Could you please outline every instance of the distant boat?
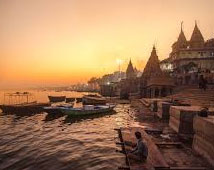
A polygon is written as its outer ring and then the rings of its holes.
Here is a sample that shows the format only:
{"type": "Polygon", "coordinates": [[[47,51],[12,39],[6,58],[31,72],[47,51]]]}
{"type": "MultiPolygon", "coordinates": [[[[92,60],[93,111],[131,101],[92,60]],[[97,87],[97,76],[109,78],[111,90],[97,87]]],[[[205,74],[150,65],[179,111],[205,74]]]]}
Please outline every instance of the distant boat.
{"type": "Polygon", "coordinates": [[[82,98],[76,98],[76,102],[78,103],[82,102],[82,98]]]}
{"type": "Polygon", "coordinates": [[[39,113],[44,111],[43,107],[51,105],[48,103],[41,103],[33,102],[31,103],[16,104],[10,105],[0,105],[0,109],[4,112],[2,113],[18,114],[33,113],[39,113]]]}
{"type": "Polygon", "coordinates": [[[54,102],[52,103],[59,102],[64,102],[66,98],[66,96],[48,96],[50,102],[54,102]]]}
{"type": "Polygon", "coordinates": [[[82,101],[84,105],[105,105],[107,101],[106,100],[104,97],[96,95],[87,95],[83,96],[83,97],[82,101]]]}
{"type": "Polygon", "coordinates": [[[67,98],[66,96],[66,103],[70,103],[75,101],[75,98],[67,98]]]}
{"type": "Polygon", "coordinates": [[[64,113],[65,114],[72,117],[79,117],[84,116],[97,114],[106,113],[113,111],[113,110],[115,106],[115,105],[111,104],[113,105],[101,105],[97,106],[91,105],[86,105],[82,107],[78,108],[67,108],[62,110],[64,113]]]}

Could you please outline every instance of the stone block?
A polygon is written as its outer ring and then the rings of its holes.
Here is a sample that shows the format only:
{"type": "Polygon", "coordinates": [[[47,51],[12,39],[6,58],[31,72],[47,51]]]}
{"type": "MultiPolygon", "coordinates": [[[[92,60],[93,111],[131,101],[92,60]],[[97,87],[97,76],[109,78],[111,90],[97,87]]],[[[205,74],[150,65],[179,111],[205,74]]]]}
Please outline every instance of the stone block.
{"type": "MultiPolygon", "coordinates": [[[[178,133],[185,134],[193,134],[193,118],[201,111],[202,107],[198,106],[171,106],[170,109],[170,115],[169,126],[178,133]]],[[[208,112],[209,115],[213,114],[213,108],[210,108],[208,112]]]]}
{"type": "Polygon", "coordinates": [[[170,106],[172,106],[172,103],[166,102],[158,102],[157,106],[158,104],[158,108],[157,111],[158,109],[157,116],[162,119],[166,120],[170,119],[169,118],[170,113],[169,115],[170,106]]]}
{"type": "Polygon", "coordinates": [[[185,134],[193,134],[193,119],[196,114],[200,111],[200,108],[196,106],[171,106],[170,109],[170,115],[169,126],[178,133],[185,134]]]}
{"type": "Polygon", "coordinates": [[[169,102],[170,100],[166,98],[152,98],[154,99],[150,99],[150,104],[151,102],[150,109],[151,111],[156,112],[158,111],[158,103],[161,102],[169,102]]]}
{"type": "Polygon", "coordinates": [[[194,136],[193,143],[192,147],[194,151],[203,156],[214,166],[214,116],[208,116],[207,118],[196,116],[195,117],[193,122],[193,126],[195,134],[194,136]]]}

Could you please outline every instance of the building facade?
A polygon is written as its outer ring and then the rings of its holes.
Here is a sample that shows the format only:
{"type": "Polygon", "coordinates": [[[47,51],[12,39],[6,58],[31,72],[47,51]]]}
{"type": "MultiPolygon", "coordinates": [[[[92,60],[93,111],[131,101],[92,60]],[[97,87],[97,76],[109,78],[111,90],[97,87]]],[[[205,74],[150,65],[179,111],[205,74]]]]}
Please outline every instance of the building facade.
{"type": "Polygon", "coordinates": [[[201,75],[205,76],[209,83],[214,83],[213,81],[214,67],[214,39],[208,39],[206,42],[199,28],[198,27],[197,23],[195,23],[195,26],[190,39],[189,42],[186,38],[182,27],[181,25],[181,30],[179,35],[177,41],[173,43],[172,48],[172,50],[168,58],[160,62],[161,69],[168,72],[172,72],[177,84],[180,85],[196,84],[198,83],[198,79],[201,75]]]}

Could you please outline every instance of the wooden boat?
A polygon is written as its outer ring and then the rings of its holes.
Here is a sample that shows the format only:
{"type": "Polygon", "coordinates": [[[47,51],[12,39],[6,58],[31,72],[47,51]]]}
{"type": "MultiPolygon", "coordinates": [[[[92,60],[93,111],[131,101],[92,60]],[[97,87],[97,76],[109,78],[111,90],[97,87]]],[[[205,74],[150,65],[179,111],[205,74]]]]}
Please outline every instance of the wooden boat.
{"type": "Polygon", "coordinates": [[[57,102],[64,102],[66,98],[66,96],[48,96],[50,102],[54,103],[57,102]]]}
{"type": "Polygon", "coordinates": [[[112,105],[102,105],[96,106],[90,105],[86,105],[82,107],[78,108],[71,108],[63,109],[63,112],[69,116],[73,117],[84,116],[97,114],[106,113],[113,111],[113,110],[115,106],[116,105],[110,104],[112,105]]]}
{"type": "Polygon", "coordinates": [[[75,98],[67,98],[66,96],[66,103],[70,103],[75,101],[75,98]]]}
{"type": "Polygon", "coordinates": [[[43,107],[48,106],[51,104],[49,103],[41,103],[34,102],[30,103],[17,104],[9,105],[0,105],[0,109],[4,112],[2,113],[12,113],[16,114],[33,113],[39,113],[43,111],[44,111],[43,107]]]}
{"type": "Polygon", "coordinates": [[[50,114],[62,114],[65,112],[63,111],[64,109],[73,108],[74,103],[73,105],[73,103],[69,104],[65,104],[53,105],[48,107],[44,107],[44,111],[50,114]]]}
{"type": "Polygon", "coordinates": [[[83,96],[83,97],[82,101],[84,105],[105,105],[106,103],[106,99],[104,97],[96,95],[87,95],[83,96]]]}
{"type": "Polygon", "coordinates": [[[78,103],[82,102],[82,98],[76,98],[76,102],[78,103]]]}

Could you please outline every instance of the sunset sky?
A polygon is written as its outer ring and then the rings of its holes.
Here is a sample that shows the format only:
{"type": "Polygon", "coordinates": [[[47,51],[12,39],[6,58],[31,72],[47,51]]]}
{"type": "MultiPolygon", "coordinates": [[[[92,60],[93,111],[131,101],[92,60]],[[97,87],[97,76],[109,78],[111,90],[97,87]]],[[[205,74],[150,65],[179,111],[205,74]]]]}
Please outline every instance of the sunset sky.
{"type": "Polygon", "coordinates": [[[150,54],[153,44],[155,44],[157,48],[159,59],[163,59],[167,57],[170,52],[172,43],[175,41],[180,31],[180,23],[184,20],[184,31],[188,40],[190,37],[196,20],[205,40],[214,37],[214,0],[0,0],[0,88],[57,85],[85,82],[92,76],[98,76],[118,70],[117,58],[123,60],[122,67],[123,71],[127,66],[128,60],[131,58],[134,64],[138,69],[142,70],[150,54]]]}

